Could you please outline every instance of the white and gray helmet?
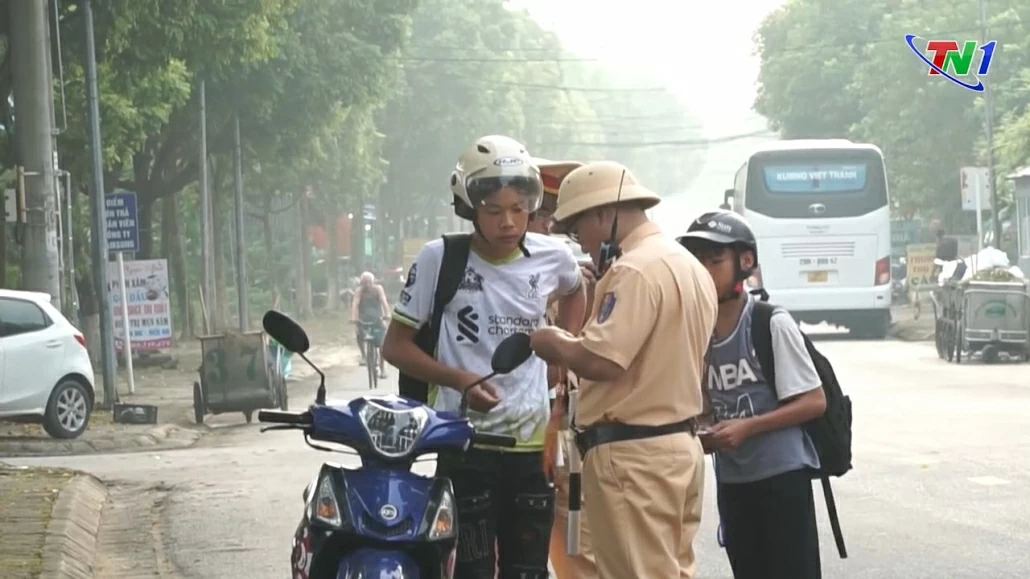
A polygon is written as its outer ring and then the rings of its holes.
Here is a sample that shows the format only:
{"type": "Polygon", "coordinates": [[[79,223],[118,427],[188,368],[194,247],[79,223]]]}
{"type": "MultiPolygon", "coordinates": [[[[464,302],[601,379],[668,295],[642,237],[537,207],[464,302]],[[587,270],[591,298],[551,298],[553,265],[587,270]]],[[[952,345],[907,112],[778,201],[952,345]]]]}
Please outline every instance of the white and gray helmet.
{"type": "Polygon", "coordinates": [[[532,212],[539,208],[543,197],[543,185],[540,171],[524,145],[506,136],[492,135],[479,138],[462,153],[451,176],[450,184],[453,195],[456,215],[468,219],[473,219],[476,208],[487,198],[506,186],[512,187],[524,195],[527,201],[527,211],[532,212]]]}

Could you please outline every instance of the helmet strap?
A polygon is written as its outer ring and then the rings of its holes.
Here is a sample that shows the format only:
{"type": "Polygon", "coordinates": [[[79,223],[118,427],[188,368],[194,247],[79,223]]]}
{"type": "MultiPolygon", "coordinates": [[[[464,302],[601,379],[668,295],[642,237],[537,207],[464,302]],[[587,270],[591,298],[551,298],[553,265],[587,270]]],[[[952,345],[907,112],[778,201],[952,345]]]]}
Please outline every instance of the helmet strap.
{"type": "Polygon", "coordinates": [[[732,301],[736,299],[743,293],[744,289],[743,284],[753,273],[753,268],[750,270],[745,270],[740,264],[740,253],[739,249],[734,248],[734,252],[735,262],[734,261],[735,273],[734,277],[735,281],[733,289],[719,297],[719,304],[732,301]]]}

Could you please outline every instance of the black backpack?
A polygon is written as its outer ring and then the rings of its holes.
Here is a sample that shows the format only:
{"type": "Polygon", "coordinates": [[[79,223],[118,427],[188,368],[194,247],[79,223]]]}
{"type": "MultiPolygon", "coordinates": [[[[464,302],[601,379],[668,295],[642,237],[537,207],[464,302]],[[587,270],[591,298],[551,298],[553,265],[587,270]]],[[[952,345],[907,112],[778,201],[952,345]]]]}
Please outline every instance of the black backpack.
{"type": "MultiPolygon", "coordinates": [[[[842,476],[852,469],[852,406],[850,398],[844,394],[828,359],[817,350],[807,335],[802,333],[805,345],[821,381],[826,400],[826,410],[824,414],[802,426],[813,442],[820,460],[821,468],[813,473],[813,478],[820,479],[835,541],[841,558],[848,558],[829,478],[842,476]]],[[[770,325],[771,317],[780,308],[763,300],[755,300],[752,317],[751,340],[763,374],[770,386],[775,387],[775,362],[772,345],[770,325]]]]}
{"type": "MultiPolygon", "coordinates": [[[[439,337],[443,312],[445,308],[454,298],[463,279],[470,251],[470,235],[466,233],[443,234],[444,250],[436,286],[430,320],[419,328],[415,337],[415,344],[425,353],[434,357],[439,337]]],[[[428,383],[400,372],[399,377],[399,395],[413,399],[424,404],[428,404],[428,383]]]]}

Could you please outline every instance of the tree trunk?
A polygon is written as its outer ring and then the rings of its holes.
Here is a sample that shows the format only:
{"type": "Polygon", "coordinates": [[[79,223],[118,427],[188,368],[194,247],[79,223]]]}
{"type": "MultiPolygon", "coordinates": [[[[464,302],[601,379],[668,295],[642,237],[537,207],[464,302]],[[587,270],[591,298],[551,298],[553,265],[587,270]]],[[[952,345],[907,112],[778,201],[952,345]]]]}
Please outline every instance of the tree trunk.
{"type": "Polygon", "coordinates": [[[134,259],[141,260],[151,259],[154,254],[153,247],[154,243],[153,218],[153,209],[154,201],[149,195],[138,194],[138,221],[139,233],[138,231],[140,249],[134,259]]]}
{"type": "Polygon", "coordinates": [[[276,309],[281,309],[281,292],[279,282],[280,276],[278,256],[276,255],[273,238],[272,215],[272,197],[273,193],[269,192],[264,197],[264,212],[262,218],[262,226],[264,247],[267,261],[266,266],[271,285],[272,297],[272,307],[276,309]]]}
{"type": "Polygon", "coordinates": [[[179,218],[181,202],[179,193],[167,196],[162,199],[162,210],[161,228],[162,250],[169,263],[172,287],[175,297],[182,331],[180,339],[185,340],[194,339],[192,310],[189,292],[188,275],[185,260],[185,240],[179,218]]]}
{"type": "Polygon", "coordinates": [[[224,169],[224,163],[214,163],[214,186],[211,191],[212,199],[212,242],[214,279],[215,287],[213,304],[209,305],[212,324],[216,333],[223,331],[228,327],[226,278],[224,252],[224,227],[226,220],[224,201],[225,177],[227,173],[224,169]],[[220,166],[224,170],[219,171],[220,166]]]}
{"type": "Polygon", "coordinates": [[[301,320],[306,320],[312,316],[312,302],[310,278],[309,274],[310,268],[310,245],[307,234],[307,217],[306,213],[307,203],[303,192],[299,192],[301,196],[297,203],[298,229],[299,234],[298,247],[299,256],[297,273],[294,281],[296,290],[297,298],[298,315],[301,320]]]}
{"type": "Polygon", "coordinates": [[[327,234],[327,309],[330,311],[336,311],[339,307],[339,278],[338,257],[337,228],[337,217],[333,211],[327,212],[325,229],[327,234]]]}

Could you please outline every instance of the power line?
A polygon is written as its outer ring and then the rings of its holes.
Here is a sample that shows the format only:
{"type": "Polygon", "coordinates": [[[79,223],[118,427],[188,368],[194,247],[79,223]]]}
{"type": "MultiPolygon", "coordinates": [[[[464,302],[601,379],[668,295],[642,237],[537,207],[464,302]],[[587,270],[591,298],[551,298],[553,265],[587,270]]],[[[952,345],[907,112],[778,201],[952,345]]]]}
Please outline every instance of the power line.
{"type": "Polygon", "coordinates": [[[569,87],[569,86],[528,83],[495,80],[450,73],[433,72],[415,69],[403,68],[407,72],[428,72],[434,76],[460,79],[470,82],[489,85],[537,90],[549,90],[594,93],[642,93],[669,92],[668,87],[632,88],[569,87]]]}
{"type": "Polygon", "coordinates": [[[384,57],[383,60],[393,60],[405,62],[420,62],[483,63],[491,62],[506,63],[542,63],[546,62],[550,63],[571,62],[601,62],[603,59],[593,58],[496,58],[461,58],[439,57],[405,56],[403,57],[384,57]]]}
{"type": "Polygon", "coordinates": [[[706,139],[667,140],[657,141],[625,142],[591,142],[575,141],[540,143],[536,147],[563,147],[576,146],[606,148],[629,148],[674,147],[701,148],[716,144],[758,137],[777,137],[777,133],[767,130],[763,130],[746,133],[706,139]]]}

